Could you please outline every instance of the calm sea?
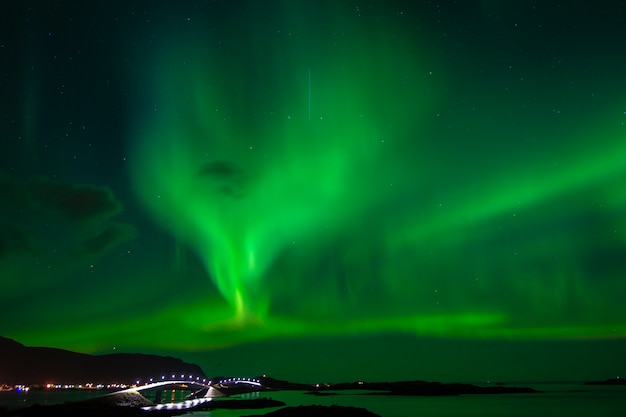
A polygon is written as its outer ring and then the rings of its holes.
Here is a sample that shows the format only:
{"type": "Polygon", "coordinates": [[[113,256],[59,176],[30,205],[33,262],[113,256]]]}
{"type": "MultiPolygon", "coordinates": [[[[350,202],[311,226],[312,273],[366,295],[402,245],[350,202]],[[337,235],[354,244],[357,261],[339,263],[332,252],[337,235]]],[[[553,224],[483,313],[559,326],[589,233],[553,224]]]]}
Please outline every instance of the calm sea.
{"type": "MultiPolygon", "coordinates": [[[[243,398],[268,397],[282,401],[289,405],[339,405],[360,407],[365,408],[384,417],[495,417],[626,417],[626,386],[587,386],[579,384],[525,384],[515,385],[533,387],[543,392],[534,394],[486,395],[466,395],[447,397],[377,396],[362,395],[359,391],[338,391],[336,396],[311,396],[299,391],[285,391],[249,394],[243,398]]],[[[0,406],[11,408],[27,406],[35,403],[44,404],[52,404],[83,399],[99,394],[97,392],[57,391],[32,391],[28,393],[0,392],[0,406]]],[[[251,410],[218,410],[189,413],[187,417],[238,417],[244,415],[264,414],[275,409],[251,410]]]]}

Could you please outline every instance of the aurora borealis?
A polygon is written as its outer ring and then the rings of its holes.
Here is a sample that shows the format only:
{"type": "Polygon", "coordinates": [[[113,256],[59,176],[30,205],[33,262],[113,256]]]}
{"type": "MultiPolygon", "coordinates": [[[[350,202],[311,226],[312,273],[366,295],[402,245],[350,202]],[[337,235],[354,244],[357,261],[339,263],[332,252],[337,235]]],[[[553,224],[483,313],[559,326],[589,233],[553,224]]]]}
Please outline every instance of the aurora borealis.
{"type": "Polygon", "coordinates": [[[118,2],[114,6],[26,1],[3,17],[0,44],[2,78],[0,196],[0,334],[28,345],[45,345],[91,353],[126,351],[168,354],[198,363],[207,374],[268,374],[292,379],[421,378],[434,380],[604,378],[626,371],[622,351],[626,346],[626,108],[623,71],[624,7],[616,2],[513,2],[287,1],[244,1],[118,2]]]}

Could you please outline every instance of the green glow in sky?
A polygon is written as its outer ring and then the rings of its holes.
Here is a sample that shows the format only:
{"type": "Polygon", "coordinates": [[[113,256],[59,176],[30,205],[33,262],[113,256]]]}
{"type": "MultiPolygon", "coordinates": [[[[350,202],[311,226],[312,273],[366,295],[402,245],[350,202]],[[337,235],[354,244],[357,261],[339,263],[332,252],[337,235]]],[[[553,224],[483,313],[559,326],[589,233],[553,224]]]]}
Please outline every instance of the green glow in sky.
{"type": "MultiPolygon", "coordinates": [[[[223,322],[213,314],[196,314],[198,328],[236,324],[253,339],[280,334],[403,331],[424,335],[531,338],[616,336],[625,334],[626,320],[614,314],[619,304],[609,296],[621,283],[620,274],[594,257],[613,256],[593,253],[586,259],[578,255],[610,238],[612,244],[623,247],[625,230],[619,215],[624,206],[621,180],[626,172],[626,148],[619,127],[598,129],[589,125],[603,121],[571,120],[556,139],[543,130],[560,111],[538,119],[487,119],[499,104],[495,88],[488,96],[480,96],[453,122],[463,127],[444,132],[437,124],[446,106],[459,98],[441,96],[448,70],[429,53],[428,44],[407,32],[385,26],[369,39],[350,37],[362,29],[358,22],[346,25],[325,44],[325,31],[294,18],[300,33],[278,33],[258,44],[251,37],[239,53],[200,41],[176,42],[152,56],[156,70],[145,81],[152,110],[138,125],[133,154],[133,179],[141,200],[162,226],[196,251],[205,264],[208,276],[230,308],[230,316],[223,322]],[[301,48],[311,39],[319,39],[313,52],[301,48]],[[603,310],[595,307],[609,297],[603,310]],[[300,42],[289,43],[292,36],[299,36],[300,42]]],[[[212,306],[199,300],[196,309],[213,312],[212,306]]]]}
{"type": "Polygon", "coordinates": [[[28,345],[45,345],[87,352],[144,351],[199,358],[208,374],[280,370],[318,376],[327,368],[348,379],[374,356],[380,360],[370,374],[421,378],[427,366],[435,380],[456,351],[467,355],[450,369],[471,379],[483,371],[491,378],[520,378],[526,368],[553,380],[539,363],[549,359],[573,374],[571,363],[593,356],[586,369],[615,369],[620,347],[626,340],[626,316],[623,305],[626,288],[626,82],[623,58],[615,56],[624,40],[623,5],[607,2],[602,7],[521,2],[499,2],[265,1],[203,2],[120,2],[113,7],[94,4],[16,5],[9,15],[11,36],[1,37],[0,59],[8,82],[0,87],[0,130],[6,150],[0,153],[0,334],[28,345]],[[543,359],[530,358],[517,370],[517,358],[529,351],[546,353],[543,359]],[[389,348],[410,356],[429,356],[433,363],[412,362],[389,348]],[[507,364],[489,361],[503,350],[511,354],[507,364]],[[334,357],[323,353],[334,349],[350,354],[334,357]],[[288,348],[311,360],[303,364],[288,348]],[[241,353],[258,350],[260,360],[241,353]],[[362,355],[349,362],[357,346],[362,355]]]}
{"type": "Polygon", "coordinates": [[[175,59],[177,66],[162,62],[157,84],[161,94],[157,97],[154,117],[143,127],[135,150],[137,187],[143,200],[161,222],[175,234],[193,246],[206,263],[208,273],[239,319],[249,316],[265,319],[271,307],[274,282],[297,280],[298,270],[281,271],[273,268],[281,256],[306,257],[306,262],[316,261],[318,242],[341,236],[343,228],[396,195],[393,182],[403,177],[402,167],[394,167],[394,142],[400,142],[428,104],[427,74],[401,45],[389,50],[383,45],[376,57],[384,64],[351,54],[324,64],[294,59],[289,51],[264,65],[277,68],[281,62],[290,62],[286,80],[274,75],[257,75],[255,91],[246,91],[237,79],[223,80],[211,64],[218,56],[197,56],[198,47],[175,59]],[[228,87],[215,87],[227,82],[233,84],[228,87]],[[333,67],[344,69],[334,75],[333,67]],[[404,67],[404,74],[393,69],[404,67]]]}

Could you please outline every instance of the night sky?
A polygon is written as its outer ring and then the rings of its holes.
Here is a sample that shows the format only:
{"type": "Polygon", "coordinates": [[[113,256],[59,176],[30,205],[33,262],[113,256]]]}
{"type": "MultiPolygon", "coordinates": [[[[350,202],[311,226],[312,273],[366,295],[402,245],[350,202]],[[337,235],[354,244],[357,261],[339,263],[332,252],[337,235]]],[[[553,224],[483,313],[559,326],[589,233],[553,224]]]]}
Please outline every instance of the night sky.
{"type": "Polygon", "coordinates": [[[626,373],[626,6],[620,1],[354,1],[350,0],[218,1],[23,1],[3,7],[0,23],[0,334],[30,346],[49,346],[89,353],[137,352],[172,355],[200,365],[207,375],[268,375],[302,382],[404,379],[451,381],[605,379],[626,373]]]}

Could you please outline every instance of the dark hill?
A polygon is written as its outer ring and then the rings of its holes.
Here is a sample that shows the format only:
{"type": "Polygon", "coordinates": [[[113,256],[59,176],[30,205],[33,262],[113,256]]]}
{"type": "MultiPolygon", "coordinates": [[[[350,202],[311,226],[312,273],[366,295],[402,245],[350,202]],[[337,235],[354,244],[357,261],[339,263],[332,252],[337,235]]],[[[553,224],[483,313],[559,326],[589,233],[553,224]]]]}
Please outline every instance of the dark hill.
{"type": "Polygon", "coordinates": [[[72,384],[92,382],[93,383],[131,383],[138,380],[145,380],[149,378],[158,378],[163,375],[191,375],[195,377],[206,378],[205,374],[198,365],[186,363],[174,357],[140,354],[129,354],[125,353],[102,355],[89,355],[60,349],[44,347],[27,347],[11,339],[0,337],[0,384],[24,384],[33,385],[49,383],[72,384]]]}

